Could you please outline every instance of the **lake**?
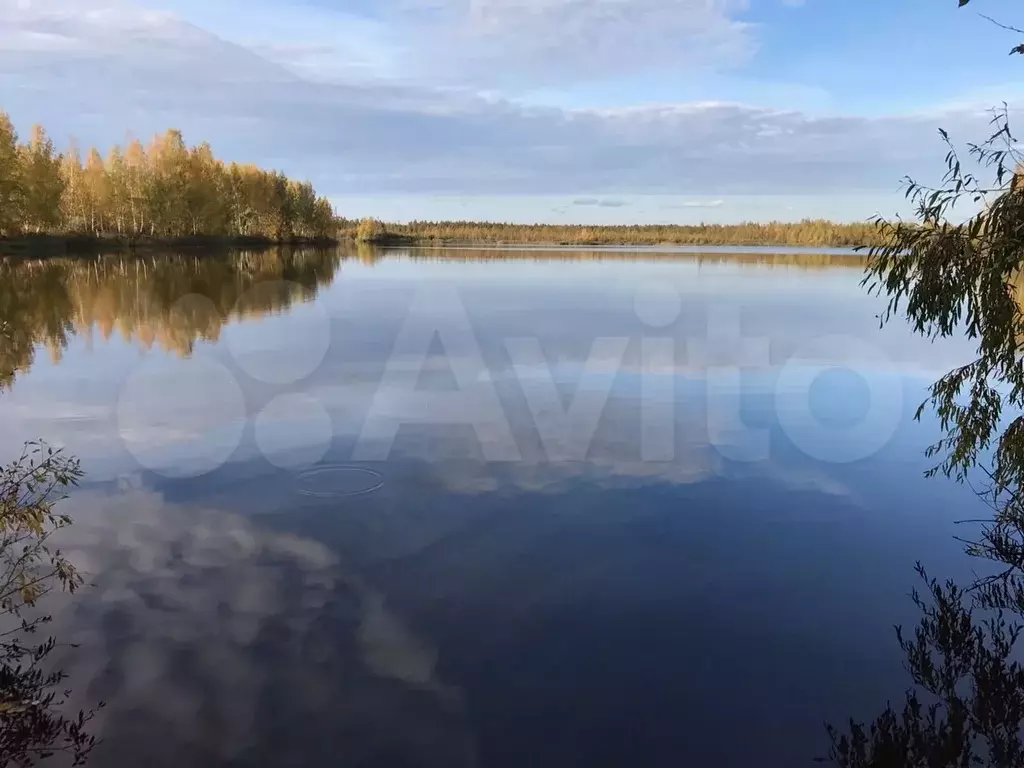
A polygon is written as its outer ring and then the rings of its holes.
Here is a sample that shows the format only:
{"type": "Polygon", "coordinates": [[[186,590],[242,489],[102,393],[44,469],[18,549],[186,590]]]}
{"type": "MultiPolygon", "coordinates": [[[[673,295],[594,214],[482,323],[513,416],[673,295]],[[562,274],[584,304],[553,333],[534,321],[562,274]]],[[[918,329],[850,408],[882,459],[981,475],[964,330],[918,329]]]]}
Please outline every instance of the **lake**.
{"type": "Polygon", "coordinates": [[[942,578],[968,573],[953,523],[981,512],[973,492],[943,479],[924,479],[924,449],[939,433],[930,418],[912,420],[930,382],[971,354],[965,341],[923,341],[899,320],[879,328],[884,302],[860,286],[864,262],[855,254],[736,249],[686,251],[464,248],[171,254],[1,262],[0,459],[12,459],[24,440],[43,438],[80,456],[88,476],[64,507],[77,519],[63,546],[90,578],[87,590],[57,605],[55,627],[80,647],[63,652],[77,704],[106,700],[94,766],[538,766],[807,766],[829,749],[823,722],[872,717],[908,686],[892,625],[916,619],[909,598],[917,559],[942,578]]]}

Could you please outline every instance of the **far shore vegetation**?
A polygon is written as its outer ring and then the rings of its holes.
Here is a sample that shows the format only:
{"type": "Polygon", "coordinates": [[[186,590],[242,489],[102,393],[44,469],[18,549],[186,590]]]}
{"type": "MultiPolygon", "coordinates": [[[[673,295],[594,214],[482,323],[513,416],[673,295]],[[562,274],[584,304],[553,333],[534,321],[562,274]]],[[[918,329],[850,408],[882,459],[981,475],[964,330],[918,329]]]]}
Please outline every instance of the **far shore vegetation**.
{"type": "Polygon", "coordinates": [[[423,221],[395,224],[369,219],[358,221],[339,219],[338,237],[383,244],[438,245],[467,244],[518,245],[558,245],[571,246],[604,245],[655,246],[661,245],[726,246],[782,246],[847,248],[882,245],[882,236],[872,222],[838,223],[820,219],[795,222],[745,222],[736,224],[572,225],[550,224],[524,224],[462,221],[437,222],[423,221]]]}
{"type": "Polygon", "coordinates": [[[525,224],[468,221],[388,223],[371,218],[356,220],[337,217],[327,198],[320,196],[309,182],[294,181],[281,173],[218,159],[208,143],[189,147],[180,131],[170,130],[144,144],[139,139],[103,152],[96,148],[82,149],[74,141],[60,154],[42,126],[36,126],[26,140],[20,140],[9,117],[0,111],[0,241],[17,247],[68,250],[143,246],[229,244],[248,245],[354,240],[362,243],[435,245],[456,244],[619,245],[770,246],[849,247],[879,245],[880,234],[871,223],[839,223],[822,220],[731,224],[583,225],[525,224]]]}

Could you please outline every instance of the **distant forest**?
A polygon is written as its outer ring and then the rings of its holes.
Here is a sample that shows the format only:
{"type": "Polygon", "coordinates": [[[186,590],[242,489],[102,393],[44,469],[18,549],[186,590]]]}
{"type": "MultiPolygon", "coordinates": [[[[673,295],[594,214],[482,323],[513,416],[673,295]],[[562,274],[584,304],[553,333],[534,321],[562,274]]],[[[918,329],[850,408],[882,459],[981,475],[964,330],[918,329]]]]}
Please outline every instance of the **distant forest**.
{"type": "Polygon", "coordinates": [[[20,143],[9,116],[0,111],[0,236],[47,235],[120,238],[131,242],[143,237],[172,239],[201,236],[255,238],[278,241],[332,237],[337,229],[333,210],[326,198],[318,197],[311,184],[293,181],[280,173],[266,171],[251,165],[226,164],[216,158],[208,144],[188,147],[179,131],[172,130],[154,138],[148,146],[133,140],[126,148],[114,147],[104,156],[94,147],[83,154],[75,145],[65,154],[58,154],[42,127],[36,126],[28,142],[20,143]]]}
{"type": "Polygon", "coordinates": [[[879,244],[881,235],[872,223],[841,224],[823,220],[731,224],[602,226],[420,221],[393,225],[372,219],[359,221],[337,218],[328,199],[318,196],[311,183],[293,181],[282,173],[216,159],[209,144],[188,147],[180,131],[170,130],[145,145],[136,139],[123,148],[115,146],[105,155],[93,147],[83,153],[74,143],[66,153],[58,153],[43,127],[35,126],[29,139],[21,143],[8,116],[0,111],[0,238],[47,235],[69,238],[115,239],[133,243],[146,239],[174,241],[191,238],[247,238],[276,242],[347,238],[369,243],[625,245],[779,245],[821,247],[848,247],[879,244]]]}
{"type": "Polygon", "coordinates": [[[822,220],[805,220],[797,223],[777,222],[760,223],[679,225],[620,225],[616,226],[566,225],[415,221],[407,224],[389,224],[370,219],[359,221],[341,220],[339,234],[365,242],[425,244],[453,244],[457,243],[595,245],[779,245],[821,247],[853,247],[881,243],[881,234],[871,222],[843,224],[822,220]]]}

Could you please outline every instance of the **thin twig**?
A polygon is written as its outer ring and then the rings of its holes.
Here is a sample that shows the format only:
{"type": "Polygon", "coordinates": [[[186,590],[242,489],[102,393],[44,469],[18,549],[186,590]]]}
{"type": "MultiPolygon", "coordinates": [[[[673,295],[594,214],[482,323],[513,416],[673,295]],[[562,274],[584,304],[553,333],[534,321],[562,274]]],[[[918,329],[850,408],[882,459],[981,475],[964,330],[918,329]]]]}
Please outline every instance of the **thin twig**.
{"type": "Polygon", "coordinates": [[[1004,30],[1015,32],[1020,34],[1024,34],[1024,29],[1021,29],[1001,23],[983,13],[979,13],[978,15],[1004,30]]]}

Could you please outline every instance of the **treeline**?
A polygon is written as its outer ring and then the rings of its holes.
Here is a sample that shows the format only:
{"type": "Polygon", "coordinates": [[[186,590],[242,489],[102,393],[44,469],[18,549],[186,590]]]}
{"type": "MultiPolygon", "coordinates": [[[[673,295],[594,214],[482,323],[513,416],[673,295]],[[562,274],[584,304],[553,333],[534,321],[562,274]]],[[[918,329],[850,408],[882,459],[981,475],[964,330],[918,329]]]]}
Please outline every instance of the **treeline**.
{"type": "Polygon", "coordinates": [[[379,242],[414,242],[432,244],[473,243],[588,245],[777,245],[823,247],[850,247],[879,244],[881,235],[872,223],[842,223],[809,219],[794,223],[784,222],[683,225],[616,225],[612,226],[535,224],[529,225],[502,223],[460,221],[446,222],[414,221],[407,224],[393,224],[365,220],[361,222],[341,220],[340,231],[343,235],[360,240],[379,242]]]}
{"type": "Polygon", "coordinates": [[[334,237],[337,224],[331,204],[324,198],[318,197],[311,184],[292,181],[279,172],[269,172],[251,165],[227,164],[217,159],[208,143],[189,147],[179,131],[171,130],[155,138],[146,146],[136,139],[122,149],[117,145],[104,156],[94,147],[83,154],[74,144],[66,154],[59,154],[42,127],[36,125],[29,140],[21,144],[9,117],[0,111],[0,237],[49,234],[70,237],[119,238],[133,242],[142,238],[173,239],[192,237],[222,237],[253,238],[277,241],[334,237]]]}

